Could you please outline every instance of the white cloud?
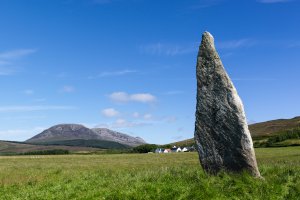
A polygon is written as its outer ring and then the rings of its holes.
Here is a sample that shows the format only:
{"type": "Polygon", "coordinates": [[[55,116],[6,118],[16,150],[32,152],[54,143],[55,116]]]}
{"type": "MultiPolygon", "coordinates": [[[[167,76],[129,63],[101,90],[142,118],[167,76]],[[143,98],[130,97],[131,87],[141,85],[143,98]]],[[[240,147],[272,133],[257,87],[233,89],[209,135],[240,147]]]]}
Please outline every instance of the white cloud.
{"type": "Polygon", "coordinates": [[[145,45],[140,46],[140,49],[142,53],[144,53],[156,55],[160,55],[173,56],[187,54],[194,52],[196,52],[198,49],[198,44],[196,43],[189,44],[187,45],[169,44],[165,44],[158,42],[160,43],[157,43],[145,45]]]}
{"type": "Polygon", "coordinates": [[[274,3],[285,3],[293,1],[294,0],[257,0],[258,2],[263,3],[269,4],[274,3]]]}
{"type": "Polygon", "coordinates": [[[21,92],[27,95],[33,95],[34,94],[34,90],[30,89],[26,89],[28,90],[23,90],[25,91],[21,92]]]}
{"type": "Polygon", "coordinates": [[[35,53],[38,50],[34,49],[18,49],[16,50],[8,51],[0,53],[0,59],[7,60],[14,59],[22,57],[35,53]]]}
{"type": "Polygon", "coordinates": [[[153,95],[149,93],[145,93],[129,94],[125,92],[115,92],[111,94],[110,93],[109,98],[112,100],[116,102],[123,103],[132,101],[133,102],[148,103],[152,103],[156,101],[156,97],[153,95]]]}
{"type": "Polygon", "coordinates": [[[131,115],[135,118],[139,118],[140,116],[141,115],[137,112],[135,112],[131,115]]]}
{"type": "Polygon", "coordinates": [[[71,110],[76,109],[75,107],[67,106],[1,106],[0,108],[0,112],[4,113],[5,112],[26,112],[37,111],[54,110],[71,110]]]}
{"type": "Polygon", "coordinates": [[[110,99],[116,102],[128,102],[130,99],[130,97],[127,93],[123,92],[115,92],[109,95],[109,97],[110,99]]]}
{"type": "Polygon", "coordinates": [[[72,86],[67,86],[67,85],[63,87],[60,91],[64,93],[71,93],[75,91],[75,88],[72,86]]]}
{"type": "Polygon", "coordinates": [[[141,93],[139,94],[134,94],[130,95],[130,100],[138,102],[146,103],[150,103],[156,101],[156,97],[151,94],[147,93],[141,93]]]}
{"type": "Polygon", "coordinates": [[[113,108],[109,108],[102,110],[102,115],[104,115],[106,117],[115,117],[120,115],[120,112],[116,110],[113,108]]]}

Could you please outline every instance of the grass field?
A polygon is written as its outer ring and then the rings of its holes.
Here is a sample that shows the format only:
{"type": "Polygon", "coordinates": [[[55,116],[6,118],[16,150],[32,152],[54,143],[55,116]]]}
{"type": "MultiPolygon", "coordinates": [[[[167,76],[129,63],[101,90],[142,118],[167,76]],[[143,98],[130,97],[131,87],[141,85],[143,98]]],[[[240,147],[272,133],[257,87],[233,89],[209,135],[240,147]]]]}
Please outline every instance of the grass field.
{"type": "Polygon", "coordinates": [[[261,173],[265,180],[253,178],[246,173],[241,175],[221,173],[217,176],[207,176],[200,167],[197,153],[151,154],[82,155],[48,156],[32,156],[0,157],[0,198],[9,200],[18,199],[31,199],[35,200],[44,199],[63,200],[76,199],[164,199],[170,200],[175,199],[270,199],[300,199],[300,147],[257,149],[256,153],[261,173]]]}

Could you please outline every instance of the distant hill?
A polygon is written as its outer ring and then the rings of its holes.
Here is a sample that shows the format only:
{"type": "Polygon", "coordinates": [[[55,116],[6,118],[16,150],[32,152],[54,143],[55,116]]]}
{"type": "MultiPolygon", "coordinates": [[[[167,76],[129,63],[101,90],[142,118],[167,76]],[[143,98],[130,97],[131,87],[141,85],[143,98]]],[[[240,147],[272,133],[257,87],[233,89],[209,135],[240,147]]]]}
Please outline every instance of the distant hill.
{"type": "MultiPolygon", "coordinates": [[[[288,131],[295,131],[299,129],[300,127],[300,117],[294,117],[296,118],[288,119],[281,119],[268,121],[249,125],[249,129],[254,142],[254,144],[259,144],[264,142],[268,139],[272,137],[276,137],[278,135],[286,135],[287,130],[288,131]]],[[[300,146],[300,139],[289,139],[281,141],[276,145],[279,146],[282,144],[282,146],[298,145],[299,144],[300,146]]],[[[182,146],[191,146],[195,144],[195,142],[193,138],[189,139],[172,143],[171,144],[171,145],[182,146]]]]}
{"type": "Polygon", "coordinates": [[[130,146],[134,147],[146,143],[143,139],[130,136],[129,135],[109,130],[110,129],[100,128],[90,129],[78,124],[61,124],[52,127],[33,137],[26,141],[26,143],[39,144],[55,144],[75,146],[79,145],[80,146],[84,146],[86,145],[90,147],[111,148],[127,148],[130,146]]]}
{"type": "Polygon", "coordinates": [[[296,118],[288,119],[283,119],[273,120],[255,124],[249,125],[249,127],[252,137],[268,136],[276,134],[278,132],[279,132],[291,129],[299,128],[300,126],[300,117],[294,117],[296,118]]]}

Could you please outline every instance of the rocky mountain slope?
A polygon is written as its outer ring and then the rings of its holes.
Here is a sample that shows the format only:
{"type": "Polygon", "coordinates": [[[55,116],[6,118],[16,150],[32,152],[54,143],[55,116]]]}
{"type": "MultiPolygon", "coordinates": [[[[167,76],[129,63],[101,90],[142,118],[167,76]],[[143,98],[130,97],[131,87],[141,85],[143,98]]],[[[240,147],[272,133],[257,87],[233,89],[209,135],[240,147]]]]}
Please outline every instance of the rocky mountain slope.
{"type": "Polygon", "coordinates": [[[144,140],[138,137],[133,137],[126,134],[121,133],[114,131],[108,130],[110,129],[100,128],[90,129],[81,125],[77,124],[61,124],[52,127],[33,137],[26,141],[28,143],[44,143],[55,144],[62,141],[68,141],[89,140],[93,141],[94,144],[96,140],[97,141],[108,141],[128,146],[136,146],[147,143],[144,140]]]}
{"type": "Polygon", "coordinates": [[[141,138],[139,137],[132,137],[126,134],[121,133],[104,128],[93,128],[95,129],[90,129],[99,135],[103,140],[112,141],[116,142],[130,146],[136,146],[147,143],[141,138]]]}

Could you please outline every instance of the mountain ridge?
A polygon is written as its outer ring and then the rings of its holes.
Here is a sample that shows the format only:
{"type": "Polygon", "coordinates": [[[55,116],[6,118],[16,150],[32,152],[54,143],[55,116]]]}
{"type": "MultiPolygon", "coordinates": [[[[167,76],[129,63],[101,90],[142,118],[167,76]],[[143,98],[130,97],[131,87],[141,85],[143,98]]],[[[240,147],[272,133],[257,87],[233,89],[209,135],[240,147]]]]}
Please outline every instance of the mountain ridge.
{"type": "Polygon", "coordinates": [[[130,136],[130,135],[122,133],[105,128],[96,128],[90,129],[82,125],[78,124],[59,124],[51,127],[45,130],[29,139],[24,142],[29,143],[43,143],[41,144],[49,143],[53,143],[61,141],[78,140],[90,140],[109,141],[117,143],[128,146],[134,147],[146,143],[142,138],[130,136]]]}

